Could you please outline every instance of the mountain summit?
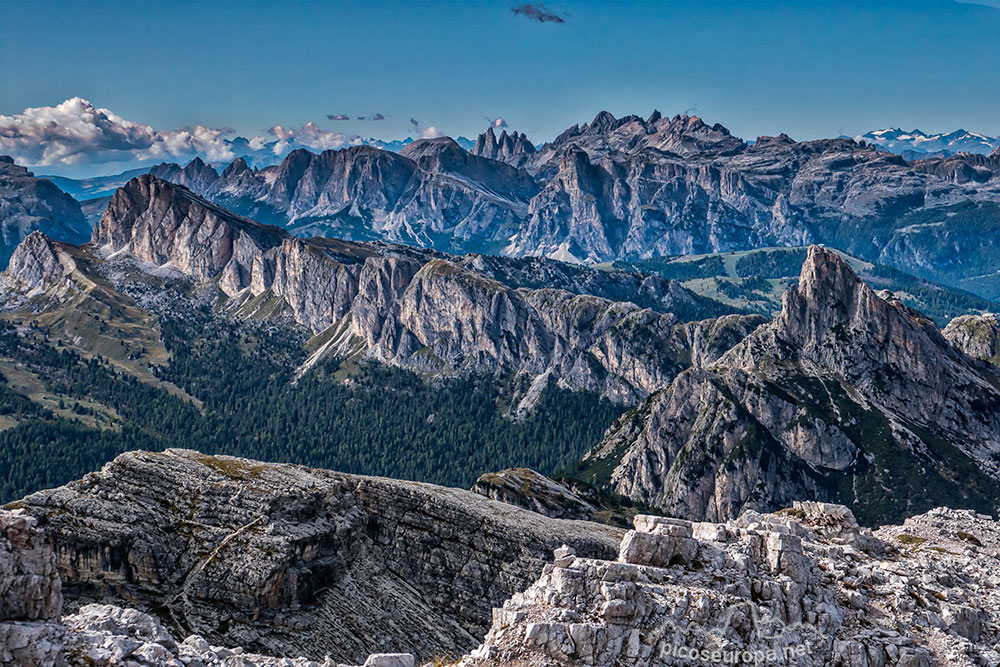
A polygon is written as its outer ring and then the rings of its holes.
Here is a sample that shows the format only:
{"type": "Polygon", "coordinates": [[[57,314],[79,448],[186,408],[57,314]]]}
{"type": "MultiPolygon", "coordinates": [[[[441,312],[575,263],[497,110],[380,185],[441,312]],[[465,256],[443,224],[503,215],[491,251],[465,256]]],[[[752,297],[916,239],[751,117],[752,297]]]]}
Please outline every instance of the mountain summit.
{"type": "Polygon", "coordinates": [[[734,517],[746,509],[775,509],[802,498],[845,502],[869,523],[927,508],[946,500],[991,511],[1000,490],[1000,393],[996,369],[978,363],[949,344],[929,320],[888,295],[880,296],[862,282],[836,253],[816,246],[810,248],[798,285],[786,292],[780,317],[756,330],[712,365],[686,371],[615,426],[602,445],[587,456],[592,470],[611,470],[605,482],[618,493],[676,515],[719,520],[734,517]]]}

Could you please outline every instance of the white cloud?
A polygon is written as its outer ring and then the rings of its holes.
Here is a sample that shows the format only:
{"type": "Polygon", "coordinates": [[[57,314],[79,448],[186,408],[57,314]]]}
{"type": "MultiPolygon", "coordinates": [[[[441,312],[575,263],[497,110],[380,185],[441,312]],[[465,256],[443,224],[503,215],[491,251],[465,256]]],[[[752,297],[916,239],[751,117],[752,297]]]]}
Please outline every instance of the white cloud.
{"type": "MultiPolygon", "coordinates": [[[[239,157],[246,157],[258,165],[272,164],[291,150],[302,148],[318,151],[342,148],[366,143],[359,135],[326,130],[310,121],[298,128],[275,125],[255,136],[247,138],[230,137],[236,132],[229,128],[192,127],[173,130],[160,130],[148,125],[124,119],[108,109],[96,107],[85,99],[75,97],[55,106],[30,108],[13,115],[0,115],[0,154],[9,154],[20,164],[49,173],[79,177],[121,170],[161,161],[183,162],[197,156],[210,162],[225,163],[239,157]]],[[[442,136],[436,127],[423,127],[413,121],[416,134],[426,138],[442,136]]],[[[369,117],[373,120],[384,118],[382,113],[369,117]]]]}
{"type": "Polygon", "coordinates": [[[316,150],[330,150],[360,143],[359,136],[324,130],[311,121],[299,129],[287,128],[280,125],[272,126],[268,131],[277,141],[272,148],[276,155],[282,154],[294,145],[302,146],[316,150]]]}
{"type": "Polygon", "coordinates": [[[9,154],[20,162],[35,166],[78,165],[83,164],[158,159],[202,155],[211,160],[229,160],[235,157],[224,137],[232,130],[198,126],[170,131],[157,130],[150,126],[126,120],[107,109],[96,107],[80,97],[73,97],[53,107],[34,107],[10,116],[0,115],[0,153],[9,154]]]}

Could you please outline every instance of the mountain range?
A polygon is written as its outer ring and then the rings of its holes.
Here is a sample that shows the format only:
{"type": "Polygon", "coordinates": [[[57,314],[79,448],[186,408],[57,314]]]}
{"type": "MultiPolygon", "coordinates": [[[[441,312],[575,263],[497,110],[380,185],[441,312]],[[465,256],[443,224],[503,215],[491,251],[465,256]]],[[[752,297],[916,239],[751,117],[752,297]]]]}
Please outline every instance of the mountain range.
{"type": "Polygon", "coordinates": [[[897,128],[889,128],[869,132],[856,136],[855,140],[871,143],[891,152],[902,155],[908,160],[935,157],[946,157],[963,152],[986,155],[1000,147],[1000,137],[991,137],[961,129],[946,133],[937,133],[929,134],[917,129],[907,131],[897,128]]]}
{"type": "MultiPolygon", "coordinates": [[[[478,252],[516,257],[539,256],[580,263],[640,260],[671,255],[739,251],[772,246],[832,245],[858,258],[994,299],[999,296],[993,276],[1000,268],[991,240],[1000,207],[1000,156],[965,153],[908,162],[869,143],[844,138],[797,142],[784,135],[746,143],[718,124],[710,126],[697,117],[627,116],[619,119],[604,111],[587,124],[574,126],[537,148],[521,133],[484,133],[469,150],[448,138],[416,140],[394,152],[365,145],[317,154],[295,149],[274,166],[255,167],[240,157],[220,171],[198,159],[185,166],[164,163],[149,170],[239,214],[286,228],[297,237],[324,236],[363,241],[382,240],[456,253],[478,252]]],[[[93,222],[106,202],[99,198],[88,212],[93,222]]]]}
{"type": "MultiPolygon", "coordinates": [[[[295,237],[284,228],[257,223],[155,175],[143,174],[116,191],[87,245],[59,243],[36,231],[21,242],[0,282],[4,309],[15,326],[7,334],[8,373],[19,379],[27,371],[64,405],[76,395],[95,395],[90,427],[119,429],[147,418],[115,403],[118,384],[139,382],[180,397],[178,412],[190,401],[216,404],[221,416],[234,409],[215,395],[207,378],[233,368],[267,383],[274,396],[258,408],[283,419],[287,410],[314,409],[310,388],[412,382],[403,376],[379,380],[380,366],[437,380],[421,391],[446,395],[447,379],[493,377],[509,388],[493,397],[504,416],[496,427],[505,433],[521,420],[545,417],[554,397],[588,397],[608,404],[576,422],[594,436],[612,426],[589,454],[572,448],[560,461],[571,476],[598,492],[684,516],[724,520],[748,508],[768,510],[802,497],[846,503],[868,522],[897,518],[946,498],[983,511],[1000,495],[997,479],[1000,438],[998,383],[988,316],[969,313],[945,329],[953,343],[927,318],[889,292],[875,293],[839,254],[816,246],[810,248],[774,319],[700,296],[673,280],[628,270],[587,268],[546,259],[447,254],[440,251],[392,244],[295,237]],[[67,387],[63,378],[87,358],[103,388],[67,387]],[[632,405],[617,424],[609,420],[632,405]]],[[[256,413],[235,425],[259,450],[273,455],[288,445],[280,432],[261,432],[256,413]]],[[[424,164],[443,159],[434,141],[413,144],[412,156],[424,164]]],[[[462,463],[455,479],[475,479],[490,456],[462,463]]],[[[366,471],[365,456],[341,452],[335,461],[366,471]]],[[[26,419],[21,408],[7,437],[14,438],[39,417],[26,419]]],[[[484,159],[454,151],[469,172],[484,159]]],[[[207,166],[174,173],[197,183],[207,166]]],[[[234,443],[204,436],[206,446],[227,451],[234,443]]],[[[308,455],[326,463],[330,453],[322,446],[308,455]]],[[[49,396],[47,421],[62,421],[49,396]]],[[[158,425],[165,437],[185,425],[158,425]]],[[[428,475],[423,462],[407,474],[428,475]]],[[[225,395],[245,400],[230,386],[225,395]]],[[[513,459],[499,451],[492,461],[513,459]]]]}
{"type": "Polygon", "coordinates": [[[449,138],[414,141],[396,153],[363,146],[315,154],[305,150],[293,151],[277,165],[256,169],[240,158],[220,172],[198,159],[185,166],[163,164],[151,172],[178,183],[239,214],[284,227],[296,235],[391,241],[456,253],[477,252],[518,257],[543,256],[574,262],[632,261],[662,256],[820,243],[837,247],[859,258],[994,299],[999,295],[991,277],[1000,267],[989,240],[995,228],[1000,197],[998,155],[963,154],[908,162],[871,144],[844,139],[797,142],[783,135],[745,143],[717,124],[710,126],[696,117],[628,116],[619,119],[604,111],[590,123],[571,127],[551,142],[536,148],[522,134],[483,134],[469,152],[449,138]]]}
{"type": "MultiPolygon", "coordinates": [[[[587,150],[616,157],[620,141],[671,156],[715,149],[735,159],[751,150],[723,130],[691,120],[601,118],[570,131],[571,149],[528,148],[517,137],[483,138],[481,150],[502,153],[503,162],[466,151],[450,140],[416,140],[399,155],[368,147],[314,155],[295,152],[277,168],[255,170],[236,161],[221,174],[200,161],[135,176],[114,192],[89,237],[72,243],[33,230],[20,241],[0,279],[0,500],[0,565],[17,574],[0,608],[0,656],[64,652],[75,666],[132,654],[138,664],[217,664],[239,655],[258,665],[356,662],[375,650],[408,651],[422,658],[467,652],[458,665],[601,663],[664,649],[663,618],[677,619],[701,646],[736,607],[754,628],[767,613],[817,642],[813,664],[846,664],[862,647],[877,665],[926,664],[957,646],[989,665],[995,630],[989,566],[1000,540],[993,515],[1000,500],[1000,326],[989,302],[821,245],[672,257],[634,258],[588,266],[541,257],[449,252],[438,247],[309,236],[306,221],[282,222],[276,211],[353,203],[362,230],[366,207],[404,201],[448,219],[449,206],[463,201],[502,225],[535,206],[571,159],[577,174],[592,173],[587,150]],[[277,226],[222,206],[233,183],[266,186],[256,209],[277,226]],[[558,172],[539,188],[548,153],[559,158],[558,172]],[[940,324],[914,308],[932,307],[940,324]]],[[[54,185],[11,167],[28,193],[54,185]]],[[[414,665],[412,655],[374,656],[368,665],[414,665]]],[[[750,648],[768,644],[755,630],[728,640],[750,648]]],[[[929,173],[972,159],[937,160],[929,173]]],[[[410,218],[385,216],[409,233],[410,218]]],[[[478,217],[463,218],[470,239],[478,217]]]]}

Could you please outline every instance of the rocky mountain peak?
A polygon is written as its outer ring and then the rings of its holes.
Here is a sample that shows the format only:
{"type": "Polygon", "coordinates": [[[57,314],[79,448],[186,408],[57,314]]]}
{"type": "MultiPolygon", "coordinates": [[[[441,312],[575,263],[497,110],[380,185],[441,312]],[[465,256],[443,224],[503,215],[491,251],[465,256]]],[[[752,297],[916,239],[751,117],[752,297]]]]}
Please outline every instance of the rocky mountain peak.
{"type": "Polygon", "coordinates": [[[204,192],[220,178],[218,172],[199,157],[195,158],[182,168],[175,163],[162,163],[151,168],[149,173],[157,177],[188,188],[196,192],[204,192]]]}
{"type": "Polygon", "coordinates": [[[535,153],[535,148],[525,134],[514,131],[509,134],[504,129],[498,138],[491,126],[485,133],[479,135],[471,153],[478,156],[496,160],[504,161],[519,155],[535,153]]]}
{"type": "Polygon", "coordinates": [[[776,136],[768,136],[764,135],[757,138],[755,145],[760,146],[771,144],[775,145],[786,144],[788,145],[796,143],[790,136],[785,133],[781,133],[776,136]]]}
{"type": "Polygon", "coordinates": [[[902,367],[909,367],[911,373],[944,362],[948,349],[936,327],[926,316],[908,308],[890,293],[883,298],[861,280],[846,261],[835,252],[820,246],[811,246],[801,270],[799,282],[784,294],[782,312],[773,324],[776,338],[794,346],[800,351],[813,350],[830,363],[837,356],[840,364],[859,355],[876,357],[902,367]]]}
{"type": "Polygon", "coordinates": [[[37,177],[25,167],[17,164],[8,156],[0,156],[0,270],[5,266],[16,245],[33,232],[40,231],[52,239],[74,243],[84,243],[90,234],[90,227],[77,201],[58,188],[50,179],[37,177]]]}
{"type": "Polygon", "coordinates": [[[595,117],[588,127],[589,133],[593,134],[606,133],[616,128],[618,123],[617,119],[608,111],[602,109],[595,117]]]}
{"type": "Polygon", "coordinates": [[[221,174],[221,179],[226,179],[236,177],[244,173],[251,171],[246,161],[242,156],[232,161],[221,174]]]}
{"type": "Polygon", "coordinates": [[[1000,450],[1000,397],[995,370],[962,354],[944,339],[934,323],[887,293],[884,298],[862,282],[843,258],[821,246],[810,247],[797,284],[787,291],[779,317],[757,329],[705,369],[689,369],[652,397],[631,417],[612,429],[601,447],[589,456],[595,461],[621,457],[609,483],[616,492],[680,515],[733,517],[746,507],[773,508],[797,498],[849,501],[870,522],[928,506],[944,497],[966,506],[992,510],[998,482],[996,455],[1000,450]],[[871,496],[858,495],[857,489],[891,489],[889,502],[864,505],[871,496]],[[976,483],[955,485],[953,474],[960,468],[977,477],[976,483]],[[830,491],[838,486],[855,490],[849,495],[830,491]],[[827,482],[816,484],[813,472],[828,476],[827,482]]]}
{"type": "Polygon", "coordinates": [[[255,278],[267,282],[266,276],[273,275],[273,269],[262,253],[280,246],[290,234],[278,228],[259,224],[234,214],[180,186],[161,179],[151,174],[144,174],[130,181],[115,193],[93,234],[93,242],[109,253],[128,252],[138,260],[158,266],[168,266],[196,280],[207,280],[220,276],[220,287],[231,295],[250,285],[255,278]]]}
{"type": "Polygon", "coordinates": [[[819,246],[811,246],[801,270],[799,283],[788,290],[783,297],[783,306],[777,327],[791,339],[816,341],[824,339],[833,327],[852,323],[863,324],[859,319],[859,309],[863,303],[877,297],[857,276],[846,262],[834,252],[819,246]]]}
{"type": "Polygon", "coordinates": [[[18,246],[12,255],[6,271],[0,275],[0,287],[16,288],[21,291],[27,291],[27,297],[43,291],[56,284],[63,282],[67,271],[60,260],[57,250],[52,241],[41,232],[35,231],[28,235],[18,246]]]}

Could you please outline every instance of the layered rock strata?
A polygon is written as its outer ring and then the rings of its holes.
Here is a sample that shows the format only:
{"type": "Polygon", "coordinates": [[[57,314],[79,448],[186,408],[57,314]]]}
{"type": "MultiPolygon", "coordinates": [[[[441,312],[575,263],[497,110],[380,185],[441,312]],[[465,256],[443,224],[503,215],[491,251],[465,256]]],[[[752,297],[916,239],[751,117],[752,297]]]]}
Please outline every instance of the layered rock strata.
{"type": "Polygon", "coordinates": [[[39,521],[50,537],[65,593],[72,606],[106,600],[160,615],[174,632],[196,633],[217,646],[238,646],[269,655],[299,655],[358,663],[371,653],[401,651],[426,657],[466,652],[487,629],[491,607],[528,585],[543,567],[547,553],[564,542],[589,555],[609,557],[622,534],[618,529],[588,523],[553,519],[460,490],[224,457],[210,457],[182,449],[158,454],[136,452],[123,455],[77,483],[31,495],[18,504],[39,521]]]}

